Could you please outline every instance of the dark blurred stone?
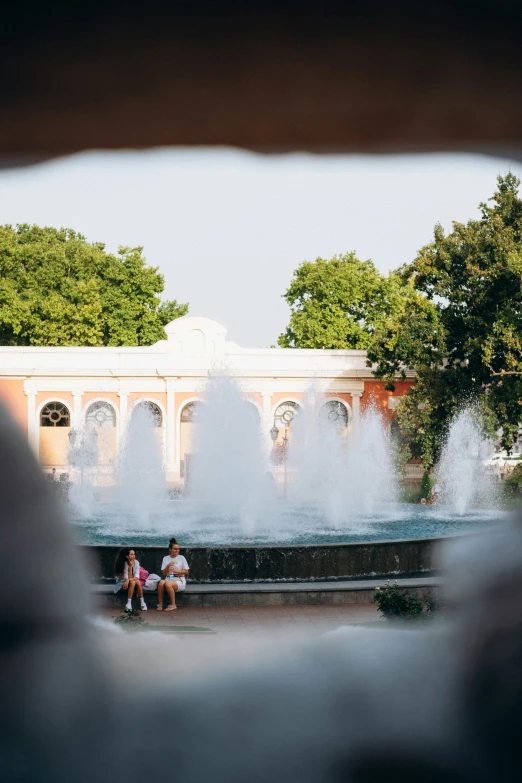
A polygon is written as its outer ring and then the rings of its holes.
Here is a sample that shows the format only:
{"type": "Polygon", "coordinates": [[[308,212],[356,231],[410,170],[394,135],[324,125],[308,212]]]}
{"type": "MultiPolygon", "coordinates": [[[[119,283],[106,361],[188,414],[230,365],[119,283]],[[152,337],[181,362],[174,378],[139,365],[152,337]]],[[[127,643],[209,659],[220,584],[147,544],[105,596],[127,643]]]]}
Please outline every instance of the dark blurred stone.
{"type": "Polygon", "coordinates": [[[522,6],[518,2],[485,0],[473,3],[445,0],[435,3],[376,0],[360,3],[335,0],[288,2],[227,2],[220,0],[180,3],[152,0],[148,3],[91,0],[74,4],[59,0],[51,4],[8,3],[3,9],[0,31],[0,156],[13,162],[18,154],[22,163],[41,155],[59,155],[83,149],[139,147],[162,145],[231,145],[268,151],[311,150],[365,152],[433,150],[475,150],[518,154],[522,139],[522,105],[519,96],[522,73],[522,6]]]}

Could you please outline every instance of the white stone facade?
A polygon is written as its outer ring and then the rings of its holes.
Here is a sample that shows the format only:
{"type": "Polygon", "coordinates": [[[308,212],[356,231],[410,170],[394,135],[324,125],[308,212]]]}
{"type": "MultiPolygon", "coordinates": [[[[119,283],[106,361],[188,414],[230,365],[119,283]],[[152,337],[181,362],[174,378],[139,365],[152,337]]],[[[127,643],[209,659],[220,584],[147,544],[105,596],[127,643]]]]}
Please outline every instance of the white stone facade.
{"type": "MultiPolygon", "coordinates": [[[[71,428],[82,428],[88,408],[95,402],[105,401],[113,407],[115,414],[116,442],[120,441],[133,407],[141,401],[153,402],[161,412],[163,455],[167,476],[173,483],[179,479],[181,463],[181,416],[184,407],[191,402],[203,400],[209,374],[225,371],[236,380],[245,397],[254,403],[259,411],[262,430],[268,440],[277,407],[284,401],[301,402],[305,393],[312,385],[328,399],[336,399],[347,407],[351,427],[357,423],[361,398],[367,398],[370,390],[377,391],[380,403],[386,408],[389,396],[375,380],[371,368],[366,367],[366,352],[359,350],[248,349],[226,340],[226,327],[214,320],[206,317],[186,316],[170,323],[166,328],[167,339],[146,347],[0,347],[0,393],[22,425],[26,423],[28,440],[36,454],[41,458],[41,413],[50,402],[60,402],[69,409],[71,428]]],[[[408,382],[398,384],[397,395],[405,392],[414,379],[413,373],[409,373],[408,382]]],[[[48,462],[44,468],[65,470],[67,465],[48,462]]]]}

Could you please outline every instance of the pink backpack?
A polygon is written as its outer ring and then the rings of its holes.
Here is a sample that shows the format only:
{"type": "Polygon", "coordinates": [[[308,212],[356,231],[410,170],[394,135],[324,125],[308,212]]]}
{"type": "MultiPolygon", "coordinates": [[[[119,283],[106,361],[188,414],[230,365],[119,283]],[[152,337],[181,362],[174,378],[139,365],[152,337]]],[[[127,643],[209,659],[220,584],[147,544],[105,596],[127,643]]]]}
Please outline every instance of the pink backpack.
{"type": "Polygon", "coordinates": [[[139,573],[139,580],[142,586],[143,587],[148,576],[149,576],[149,572],[144,569],[144,568],[140,566],[139,573]]]}

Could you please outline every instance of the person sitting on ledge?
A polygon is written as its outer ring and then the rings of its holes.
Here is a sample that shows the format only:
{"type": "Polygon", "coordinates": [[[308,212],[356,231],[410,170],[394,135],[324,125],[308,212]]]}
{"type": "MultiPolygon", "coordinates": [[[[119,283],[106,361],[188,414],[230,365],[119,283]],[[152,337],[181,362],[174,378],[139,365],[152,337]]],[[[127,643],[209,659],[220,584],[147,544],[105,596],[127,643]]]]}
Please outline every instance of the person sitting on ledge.
{"type": "Polygon", "coordinates": [[[147,610],[143,595],[143,588],[139,579],[140,565],[135,555],[135,551],[132,548],[126,547],[119,550],[114,567],[115,584],[114,593],[118,593],[120,589],[127,590],[128,599],[125,607],[125,611],[132,611],[132,597],[136,589],[141,603],[141,610],[147,610]]]}
{"type": "Polygon", "coordinates": [[[175,538],[171,538],[169,545],[169,554],[163,558],[161,572],[165,578],[160,581],[158,587],[158,611],[163,611],[163,602],[164,590],[166,589],[170,602],[165,611],[172,611],[177,609],[176,602],[176,593],[185,590],[186,584],[186,577],[189,572],[189,566],[184,556],[180,555],[180,548],[175,538]]]}

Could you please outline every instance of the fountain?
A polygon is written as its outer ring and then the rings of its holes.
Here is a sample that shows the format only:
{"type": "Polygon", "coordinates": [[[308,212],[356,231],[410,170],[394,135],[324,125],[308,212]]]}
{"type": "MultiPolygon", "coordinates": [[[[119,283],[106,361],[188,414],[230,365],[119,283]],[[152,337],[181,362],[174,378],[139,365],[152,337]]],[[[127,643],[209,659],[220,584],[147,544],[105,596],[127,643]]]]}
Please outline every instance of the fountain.
{"type": "MultiPolygon", "coordinates": [[[[310,390],[303,405],[285,429],[281,465],[272,465],[267,452],[268,433],[262,433],[257,408],[246,400],[232,379],[222,373],[210,379],[193,444],[189,478],[183,498],[168,497],[162,461],[161,428],[154,427],[153,414],[145,402],[134,409],[129,423],[117,473],[117,483],[111,503],[95,504],[95,510],[76,509],[75,517],[83,543],[163,545],[174,534],[187,546],[270,546],[342,544],[352,542],[443,537],[500,519],[502,513],[497,510],[481,510],[476,507],[492,499],[479,466],[485,441],[472,414],[463,412],[452,425],[438,471],[441,490],[438,505],[430,507],[397,503],[397,485],[388,430],[378,411],[371,405],[363,409],[358,423],[347,419],[346,407],[321,395],[317,389],[310,390]]],[[[272,436],[281,439],[281,430],[274,426],[272,436]]]]}
{"type": "Polygon", "coordinates": [[[69,436],[68,462],[71,469],[71,482],[69,487],[68,496],[70,502],[79,514],[83,516],[88,516],[94,512],[94,489],[88,473],[96,469],[98,465],[98,447],[96,431],[92,428],[71,429],[69,436]]]}
{"type": "Polygon", "coordinates": [[[150,527],[153,515],[165,502],[167,489],[165,479],[161,453],[161,444],[158,436],[161,431],[155,425],[153,408],[145,402],[134,409],[126,430],[123,447],[117,471],[117,482],[114,494],[118,510],[123,513],[119,520],[124,525],[126,517],[131,526],[150,527]]]}
{"type": "Polygon", "coordinates": [[[492,443],[484,434],[478,412],[472,407],[468,407],[457,414],[451,423],[436,472],[436,492],[438,504],[449,508],[460,517],[473,508],[490,507],[496,503],[496,488],[491,475],[485,468],[485,459],[492,450],[492,443]]]}
{"type": "Polygon", "coordinates": [[[270,495],[271,485],[266,481],[267,463],[262,451],[259,415],[255,406],[245,400],[237,387],[227,375],[214,377],[209,380],[206,396],[207,403],[203,407],[194,445],[195,453],[192,461],[191,478],[185,494],[187,499],[199,505],[206,518],[217,520],[236,520],[242,532],[251,536],[265,517],[274,511],[270,506],[275,497],[270,495]]]}
{"type": "Polygon", "coordinates": [[[337,529],[354,524],[356,519],[377,518],[387,513],[389,505],[396,500],[396,481],[392,463],[389,439],[381,416],[373,405],[365,410],[351,435],[335,415],[335,408],[327,409],[328,413],[323,414],[327,399],[312,389],[306,396],[302,412],[296,420],[293,439],[289,449],[289,463],[296,478],[291,488],[291,497],[303,507],[311,506],[321,510],[329,525],[337,529]]]}

